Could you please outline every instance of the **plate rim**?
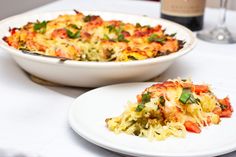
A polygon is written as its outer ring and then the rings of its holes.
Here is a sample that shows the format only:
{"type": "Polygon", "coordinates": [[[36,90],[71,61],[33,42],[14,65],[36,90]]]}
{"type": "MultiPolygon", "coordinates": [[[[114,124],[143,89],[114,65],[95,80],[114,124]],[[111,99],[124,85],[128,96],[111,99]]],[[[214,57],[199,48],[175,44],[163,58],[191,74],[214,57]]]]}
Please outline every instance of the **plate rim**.
{"type": "Polygon", "coordinates": [[[110,85],[105,86],[94,89],[84,93],[79,96],[74,100],[69,109],[68,116],[68,122],[71,128],[80,136],[89,142],[98,146],[109,150],[115,152],[128,155],[136,156],[153,157],[164,157],[162,156],[169,157],[185,157],[189,156],[193,157],[197,157],[214,156],[226,154],[232,152],[236,150],[236,142],[235,140],[235,144],[229,145],[226,147],[212,151],[205,151],[197,153],[192,154],[190,153],[181,154],[181,153],[170,154],[166,153],[156,154],[149,154],[140,152],[136,153],[133,151],[129,149],[122,149],[122,147],[120,147],[114,144],[104,141],[102,143],[99,139],[98,141],[92,138],[83,128],[79,127],[76,126],[76,121],[74,115],[74,108],[78,105],[77,102],[78,101],[85,95],[87,95],[94,92],[94,91],[101,90],[112,87],[128,85],[132,84],[134,85],[136,84],[144,86],[145,84],[150,85],[148,84],[159,83],[157,82],[133,82],[131,83],[122,83],[110,85]]]}

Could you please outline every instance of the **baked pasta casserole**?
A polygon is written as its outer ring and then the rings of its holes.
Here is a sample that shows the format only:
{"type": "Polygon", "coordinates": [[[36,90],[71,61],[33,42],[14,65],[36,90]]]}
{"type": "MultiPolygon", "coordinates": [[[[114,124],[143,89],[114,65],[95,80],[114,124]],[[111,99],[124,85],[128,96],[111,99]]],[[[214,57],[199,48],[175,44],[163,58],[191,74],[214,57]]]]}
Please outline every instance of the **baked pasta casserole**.
{"type": "Polygon", "coordinates": [[[54,19],[47,21],[42,21],[30,22],[19,28],[9,28],[10,36],[6,36],[2,39],[9,45],[24,52],[48,56],[80,61],[97,61],[101,62],[114,61],[121,61],[142,60],[170,54],[176,52],[183,47],[184,42],[175,38],[175,33],[167,35],[161,25],[153,26],[127,23],[117,20],[103,20],[100,16],[94,15],[85,15],[81,12],[75,11],[75,14],[69,14],[61,15],[54,19]]]}

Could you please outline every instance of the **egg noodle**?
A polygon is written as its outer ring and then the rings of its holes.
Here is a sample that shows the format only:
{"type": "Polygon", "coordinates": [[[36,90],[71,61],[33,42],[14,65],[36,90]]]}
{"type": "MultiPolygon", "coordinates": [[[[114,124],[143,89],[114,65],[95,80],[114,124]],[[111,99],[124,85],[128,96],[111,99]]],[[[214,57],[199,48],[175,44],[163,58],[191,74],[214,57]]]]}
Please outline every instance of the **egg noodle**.
{"type": "Polygon", "coordinates": [[[112,118],[107,118],[106,122],[108,129],[116,133],[125,132],[125,133],[137,136],[146,137],[151,140],[155,139],[158,140],[163,140],[170,136],[181,137],[185,137],[187,132],[200,133],[202,127],[212,124],[220,124],[220,117],[231,117],[233,110],[227,97],[223,99],[218,99],[212,92],[208,85],[195,85],[189,80],[174,79],[176,80],[169,80],[165,82],[155,84],[145,89],[141,94],[137,95],[137,102],[133,103],[129,102],[124,112],[120,116],[112,118]]]}

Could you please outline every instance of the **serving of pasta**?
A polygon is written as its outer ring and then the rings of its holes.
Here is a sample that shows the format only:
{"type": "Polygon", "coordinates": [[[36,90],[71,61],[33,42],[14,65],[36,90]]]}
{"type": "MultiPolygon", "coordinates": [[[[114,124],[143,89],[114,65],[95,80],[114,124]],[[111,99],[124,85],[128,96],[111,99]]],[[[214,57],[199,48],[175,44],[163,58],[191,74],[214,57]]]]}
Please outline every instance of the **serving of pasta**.
{"type": "Polygon", "coordinates": [[[146,137],[151,140],[163,140],[170,136],[181,137],[185,137],[187,132],[197,133],[201,133],[201,129],[212,124],[219,124],[222,117],[231,117],[233,110],[228,97],[221,99],[217,98],[212,91],[209,85],[204,84],[200,85],[196,85],[190,80],[174,79],[176,80],[169,80],[162,83],[157,83],[145,89],[142,93],[137,95],[137,102],[130,102],[123,113],[119,117],[109,118],[105,120],[108,129],[117,133],[126,132],[124,133],[142,137],[146,137]]]}

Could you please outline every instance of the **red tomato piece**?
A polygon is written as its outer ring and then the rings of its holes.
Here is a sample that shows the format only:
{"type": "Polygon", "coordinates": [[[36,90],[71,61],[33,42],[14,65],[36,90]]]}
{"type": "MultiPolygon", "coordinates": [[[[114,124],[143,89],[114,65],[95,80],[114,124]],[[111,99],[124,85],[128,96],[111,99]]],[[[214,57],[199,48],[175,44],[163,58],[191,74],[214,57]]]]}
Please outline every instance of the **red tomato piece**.
{"type": "Polygon", "coordinates": [[[195,133],[200,133],[201,131],[201,130],[198,125],[198,124],[191,121],[185,121],[184,125],[187,131],[195,133]]]}
{"type": "Polygon", "coordinates": [[[209,91],[209,89],[207,85],[193,85],[192,87],[192,91],[198,93],[196,94],[205,93],[209,91]]]}

